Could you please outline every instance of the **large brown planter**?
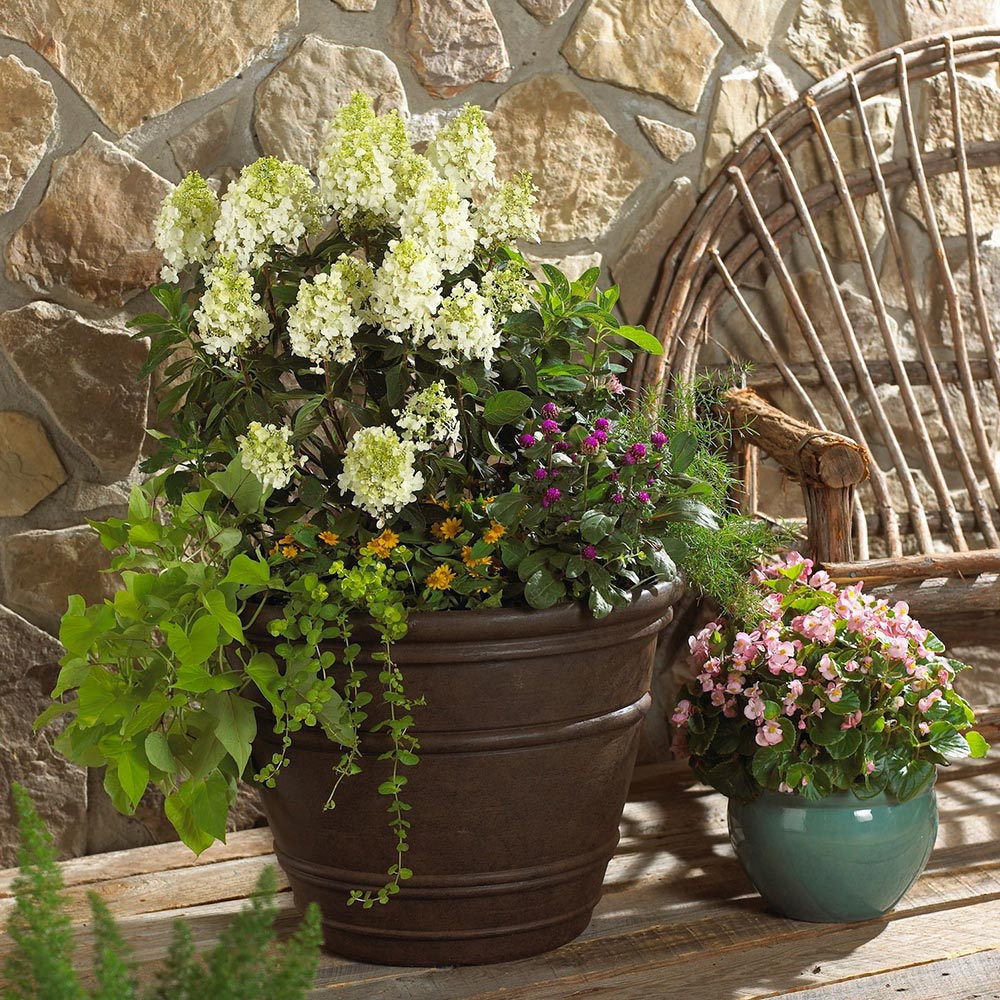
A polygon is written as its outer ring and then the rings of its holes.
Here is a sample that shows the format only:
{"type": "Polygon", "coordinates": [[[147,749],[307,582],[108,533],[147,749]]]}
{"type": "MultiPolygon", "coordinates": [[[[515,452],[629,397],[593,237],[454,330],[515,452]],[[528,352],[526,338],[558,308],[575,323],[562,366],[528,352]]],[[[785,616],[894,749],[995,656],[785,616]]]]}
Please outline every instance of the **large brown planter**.
{"type": "MultiPolygon", "coordinates": [[[[396,965],[478,964],[510,960],[547,951],[573,939],[586,927],[600,895],[605,871],[619,838],[618,830],[645,713],[657,634],[669,621],[683,587],[678,580],[641,593],[631,606],[596,622],[586,609],[572,604],[540,612],[513,610],[427,613],[411,616],[408,636],[393,647],[410,695],[425,695],[427,704],[416,712],[421,762],[407,770],[412,844],[406,863],[415,874],[389,903],[366,910],[345,904],[350,888],[380,886],[395,850],[384,799],[375,790],[389,771],[375,758],[389,746],[385,734],[362,732],[363,772],[341,783],[335,810],[323,811],[340,750],[315,731],[296,733],[289,765],[263,799],[280,863],[300,904],[315,900],[322,909],[326,946],[337,954],[357,960],[396,965]]],[[[262,717],[253,757],[258,768],[279,745],[262,717]]]]}

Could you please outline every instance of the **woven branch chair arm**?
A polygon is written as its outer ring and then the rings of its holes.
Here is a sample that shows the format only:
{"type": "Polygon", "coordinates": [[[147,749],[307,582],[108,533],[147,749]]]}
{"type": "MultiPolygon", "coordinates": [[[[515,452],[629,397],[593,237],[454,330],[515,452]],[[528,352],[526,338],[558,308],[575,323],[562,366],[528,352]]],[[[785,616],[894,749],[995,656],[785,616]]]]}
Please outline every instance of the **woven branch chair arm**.
{"type": "Polygon", "coordinates": [[[723,404],[734,433],[759,448],[781,465],[789,475],[805,484],[835,489],[851,488],[864,481],[869,475],[869,460],[864,448],[847,436],[820,429],[808,423],[790,416],[764,399],[751,389],[733,389],[727,393],[723,404]]]}

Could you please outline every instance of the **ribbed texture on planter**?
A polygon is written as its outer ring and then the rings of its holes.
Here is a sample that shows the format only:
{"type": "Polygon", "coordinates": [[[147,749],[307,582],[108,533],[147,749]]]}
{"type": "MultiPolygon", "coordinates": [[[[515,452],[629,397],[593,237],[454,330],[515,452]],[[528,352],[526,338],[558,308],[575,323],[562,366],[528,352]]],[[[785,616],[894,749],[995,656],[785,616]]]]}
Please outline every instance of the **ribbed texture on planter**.
{"type": "MultiPolygon", "coordinates": [[[[648,691],[656,641],[684,587],[678,580],[644,591],[630,606],[596,622],[584,607],[570,605],[539,612],[512,610],[451,612],[411,615],[409,634],[393,648],[411,696],[425,695],[427,704],[415,712],[421,763],[407,771],[406,801],[412,804],[411,848],[406,862],[415,874],[388,904],[367,910],[345,904],[349,888],[379,886],[394,855],[394,838],[387,826],[386,800],[375,789],[390,771],[376,757],[390,745],[385,734],[362,732],[363,772],[340,785],[335,810],[323,811],[340,750],[315,731],[295,734],[290,764],[263,798],[279,858],[300,904],[316,900],[323,910],[326,945],[336,953],[359,960],[401,965],[474,964],[509,960],[550,950],[583,931],[600,896],[605,871],[618,840],[618,826],[650,697],[648,691]]],[[[279,745],[262,717],[254,755],[258,767],[279,745]]]]}

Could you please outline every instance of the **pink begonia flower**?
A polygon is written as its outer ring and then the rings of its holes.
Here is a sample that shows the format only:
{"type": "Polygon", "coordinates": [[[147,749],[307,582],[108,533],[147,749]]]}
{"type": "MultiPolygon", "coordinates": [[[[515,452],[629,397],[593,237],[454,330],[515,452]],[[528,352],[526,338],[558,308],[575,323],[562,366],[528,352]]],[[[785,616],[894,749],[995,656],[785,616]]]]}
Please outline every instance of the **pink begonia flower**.
{"type": "Polygon", "coordinates": [[[818,666],[818,670],[824,679],[831,681],[838,679],[838,675],[836,665],[828,653],[824,653],[819,662],[818,666]]]}
{"type": "Polygon", "coordinates": [[[703,692],[709,692],[713,690],[715,686],[715,680],[712,674],[707,672],[699,673],[696,679],[701,683],[703,692]]]}
{"type": "Polygon", "coordinates": [[[775,720],[767,720],[763,724],[758,730],[755,738],[758,745],[763,747],[776,745],[782,742],[783,736],[783,732],[779,723],[775,720]]]}
{"type": "Polygon", "coordinates": [[[864,764],[864,770],[866,775],[873,773],[876,767],[874,760],[866,760],[864,764]]]}
{"type": "Polygon", "coordinates": [[[764,611],[772,620],[779,620],[782,616],[783,611],[782,606],[782,595],[775,592],[771,592],[766,595],[761,602],[764,611]]]}
{"type": "Polygon", "coordinates": [[[829,701],[836,703],[840,701],[843,695],[843,682],[837,681],[839,682],[832,682],[826,686],[826,693],[829,701]]]}
{"type": "Polygon", "coordinates": [[[938,683],[945,688],[950,688],[952,680],[952,676],[949,667],[942,667],[938,672],[937,677],[938,683]]]}
{"type": "Polygon", "coordinates": [[[906,660],[909,654],[909,642],[907,638],[903,637],[895,637],[890,639],[886,647],[886,655],[889,659],[900,660],[906,660]]]}
{"type": "Polygon", "coordinates": [[[861,710],[858,710],[847,715],[842,722],[840,728],[842,731],[854,728],[860,724],[863,716],[861,710]]]}
{"type": "Polygon", "coordinates": [[[677,704],[674,712],[671,717],[671,721],[675,726],[680,726],[686,723],[690,717],[692,705],[689,699],[682,699],[677,704]]]}
{"type": "Polygon", "coordinates": [[[923,721],[918,724],[918,728],[921,734],[925,735],[929,733],[930,728],[930,724],[925,721],[923,721]]]}
{"type": "Polygon", "coordinates": [[[902,696],[896,696],[893,701],[893,707],[896,709],[901,709],[905,704],[905,698],[902,696]]]}
{"type": "Polygon", "coordinates": [[[848,673],[854,673],[859,669],[859,665],[858,661],[854,659],[849,659],[843,666],[843,670],[848,673]]]}
{"type": "Polygon", "coordinates": [[[757,644],[760,638],[759,632],[754,632],[750,634],[741,631],[736,634],[733,644],[733,655],[744,660],[752,659],[758,650],[757,644]]]}
{"type": "Polygon", "coordinates": [[[748,702],[744,709],[744,714],[748,719],[755,720],[762,718],[766,709],[763,701],[760,697],[759,689],[756,686],[744,692],[747,696],[748,702]]]}
{"type": "Polygon", "coordinates": [[[711,694],[711,703],[717,707],[722,707],[727,700],[725,690],[721,685],[714,687],[711,694]]]}
{"type": "Polygon", "coordinates": [[[784,781],[779,782],[778,791],[784,794],[794,794],[794,789],[784,781]]]}
{"type": "Polygon", "coordinates": [[[735,673],[729,673],[725,687],[726,692],[730,694],[738,694],[742,692],[744,687],[744,681],[743,677],[735,673]]]}
{"type": "Polygon", "coordinates": [[[917,706],[921,714],[926,714],[934,704],[942,698],[942,692],[936,688],[928,695],[919,700],[917,706]]]}
{"type": "Polygon", "coordinates": [[[793,716],[798,709],[795,699],[791,698],[786,698],[782,700],[783,713],[788,716],[793,716]]]}
{"type": "Polygon", "coordinates": [[[723,707],[723,715],[728,718],[736,718],[738,715],[737,703],[735,698],[727,699],[723,707]]]}
{"type": "Polygon", "coordinates": [[[812,714],[818,718],[822,716],[826,710],[826,706],[818,698],[814,700],[812,707],[812,714]]]}
{"type": "Polygon", "coordinates": [[[802,681],[798,679],[794,679],[788,683],[787,688],[789,697],[794,698],[798,698],[803,694],[804,688],[802,681]]]}

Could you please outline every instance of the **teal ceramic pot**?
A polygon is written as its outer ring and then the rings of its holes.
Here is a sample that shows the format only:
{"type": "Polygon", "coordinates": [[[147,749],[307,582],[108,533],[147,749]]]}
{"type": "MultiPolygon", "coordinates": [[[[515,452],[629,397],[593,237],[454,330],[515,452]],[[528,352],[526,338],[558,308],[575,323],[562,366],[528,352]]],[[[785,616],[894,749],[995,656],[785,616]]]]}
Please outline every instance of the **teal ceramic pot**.
{"type": "Polygon", "coordinates": [[[902,803],[885,793],[864,801],[850,792],[837,793],[814,803],[799,796],[766,791],[747,803],[730,799],[728,817],[731,842],[739,859],[758,892],[772,910],[795,919],[817,922],[847,922],[875,918],[891,910],[918,878],[930,856],[939,826],[936,795],[932,786],[913,799],[902,803]]]}

